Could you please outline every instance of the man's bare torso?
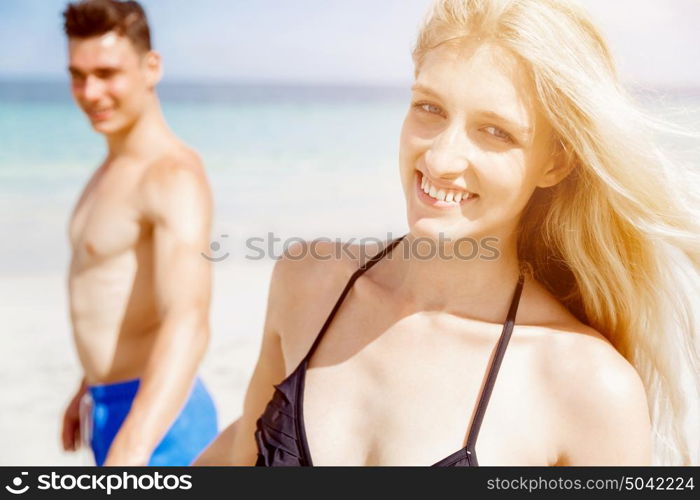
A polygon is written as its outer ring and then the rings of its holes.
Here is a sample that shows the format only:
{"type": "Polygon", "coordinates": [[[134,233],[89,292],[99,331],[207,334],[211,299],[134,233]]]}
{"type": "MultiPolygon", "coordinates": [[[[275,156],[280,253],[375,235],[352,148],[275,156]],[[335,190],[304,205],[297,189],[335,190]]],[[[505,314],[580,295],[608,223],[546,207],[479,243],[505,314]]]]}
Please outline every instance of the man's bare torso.
{"type": "MultiPolygon", "coordinates": [[[[164,162],[177,162],[179,157],[170,157],[140,162],[131,159],[117,158],[107,162],[97,169],[86,186],[73,212],[69,227],[72,255],[68,279],[71,317],[77,350],[88,384],[108,383],[140,377],[148,358],[160,321],[155,299],[153,280],[153,224],[149,219],[144,184],[149,172],[164,162]]],[[[184,161],[189,154],[183,150],[179,155],[184,161]]]]}

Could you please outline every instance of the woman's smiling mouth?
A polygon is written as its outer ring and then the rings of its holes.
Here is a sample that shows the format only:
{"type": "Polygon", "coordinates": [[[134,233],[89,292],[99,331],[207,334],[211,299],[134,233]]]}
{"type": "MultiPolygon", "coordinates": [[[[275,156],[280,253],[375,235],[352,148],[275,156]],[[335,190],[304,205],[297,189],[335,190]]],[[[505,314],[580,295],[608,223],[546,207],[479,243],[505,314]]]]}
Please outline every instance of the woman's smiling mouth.
{"type": "Polygon", "coordinates": [[[444,208],[457,207],[466,203],[471,203],[478,199],[479,195],[457,187],[449,188],[436,186],[418,170],[415,183],[418,198],[426,204],[431,206],[444,208]]]}

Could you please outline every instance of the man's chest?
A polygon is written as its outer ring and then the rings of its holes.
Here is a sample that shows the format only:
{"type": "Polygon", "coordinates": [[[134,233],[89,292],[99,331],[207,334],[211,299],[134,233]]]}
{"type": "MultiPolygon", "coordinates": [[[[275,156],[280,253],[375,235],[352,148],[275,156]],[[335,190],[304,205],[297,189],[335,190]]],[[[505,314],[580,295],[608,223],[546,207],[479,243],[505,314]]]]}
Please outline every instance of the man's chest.
{"type": "Polygon", "coordinates": [[[136,245],[143,235],[146,225],[143,219],[137,186],[131,179],[111,179],[104,176],[88,183],[74,210],[70,221],[69,234],[74,256],[83,261],[101,260],[121,254],[136,245]]]}

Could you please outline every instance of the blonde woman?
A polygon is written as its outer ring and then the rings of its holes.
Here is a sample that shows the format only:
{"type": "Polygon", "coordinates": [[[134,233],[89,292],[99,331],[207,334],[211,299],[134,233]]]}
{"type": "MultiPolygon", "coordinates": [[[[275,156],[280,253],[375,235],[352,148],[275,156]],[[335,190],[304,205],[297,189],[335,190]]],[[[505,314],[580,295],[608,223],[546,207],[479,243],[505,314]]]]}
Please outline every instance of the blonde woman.
{"type": "Polygon", "coordinates": [[[697,208],[690,179],[679,174],[653,145],[653,124],[638,112],[621,89],[607,46],[582,9],[565,0],[437,0],[420,33],[414,53],[415,82],[400,141],[400,173],[406,199],[409,234],[373,251],[376,255],[360,267],[351,259],[280,260],[273,274],[261,354],[231,443],[223,437],[212,448],[209,461],[253,465],[627,465],[698,463],[698,378],[697,321],[700,254],[697,208]],[[471,243],[478,242],[479,256],[464,259],[471,243]]]}

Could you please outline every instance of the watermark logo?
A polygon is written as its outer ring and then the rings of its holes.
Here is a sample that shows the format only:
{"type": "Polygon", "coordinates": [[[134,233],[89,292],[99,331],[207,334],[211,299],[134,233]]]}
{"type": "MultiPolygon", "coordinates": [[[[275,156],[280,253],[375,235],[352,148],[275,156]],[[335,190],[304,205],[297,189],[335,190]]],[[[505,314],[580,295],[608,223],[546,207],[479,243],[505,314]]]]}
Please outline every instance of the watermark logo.
{"type": "MultiPolygon", "coordinates": [[[[201,254],[203,257],[211,262],[220,262],[224,260],[230,256],[229,252],[227,252],[223,255],[218,257],[212,257],[202,252],[201,254]]],[[[212,252],[218,252],[221,248],[221,244],[217,241],[212,241],[209,247],[212,252]]],[[[228,234],[221,234],[220,237],[223,238],[228,238],[228,234]]]]}
{"type": "Polygon", "coordinates": [[[29,485],[22,487],[23,481],[22,476],[27,476],[29,472],[21,472],[21,475],[13,478],[12,482],[12,486],[6,485],[5,487],[7,491],[13,494],[18,495],[22,494],[28,491],[29,485]]]}
{"type": "MultiPolygon", "coordinates": [[[[117,491],[131,491],[154,490],[168,491],[177,490],[192,490],[192,474],[163,474],[159,471],[144,473],[132,473],[125,471],[118,473],[101,473],[107,469],[91,468],[90,473],[61,473],[53,472],[36,476],[36,481],[32,491],[33,495],[36,491],[46,491],[73,490],[105,492],[108,496],[117,491]]],[[[5,486],[6,490],[14,495],[21,495],[27,492],[30,488],[29,472],[22,472],[12,479],[10,484],[5,486]]]]}
{"type": "MultiPolygon", "coordinates": [[[[322,237],[311,240],[296,236],[283,239],[271,231],[264,236],[254,236],[245,238],[244,243],[247,251],[243,257],[247,260],[257,261],[267,259],[277,260],[284,258],[291,260],[301,260],[307,258],[318,260],[326,260],[346,258],[364,262],[387,244],[395,239],[395,235],[388,233],[385,238],[366,237],[361,239],[353,238],[346,239],[322,237]]],[[[436,237],[417,237],[409,239],[386,259],[399,258],[421,260],[483,260],[487,261],[498,260],[501,254],[501,243],[498,237],[490,236],[482,236],[478,238],[464,237],[453,239],[443,233],[439,233],[436,237]]],[[[201,256],[211,262],[220,262],[228,258],[232,253],[222,250],[222,244],[215,239],[209,246],[211,253],[201,252],[201,256]],[[215,255],[221,251],[222,255],[215,255]]],[[[229,238],[229,234],[221,234],[220,239],[229,238]]],[[[233,238],[240,243],[243,238],[233,238]]]]}

